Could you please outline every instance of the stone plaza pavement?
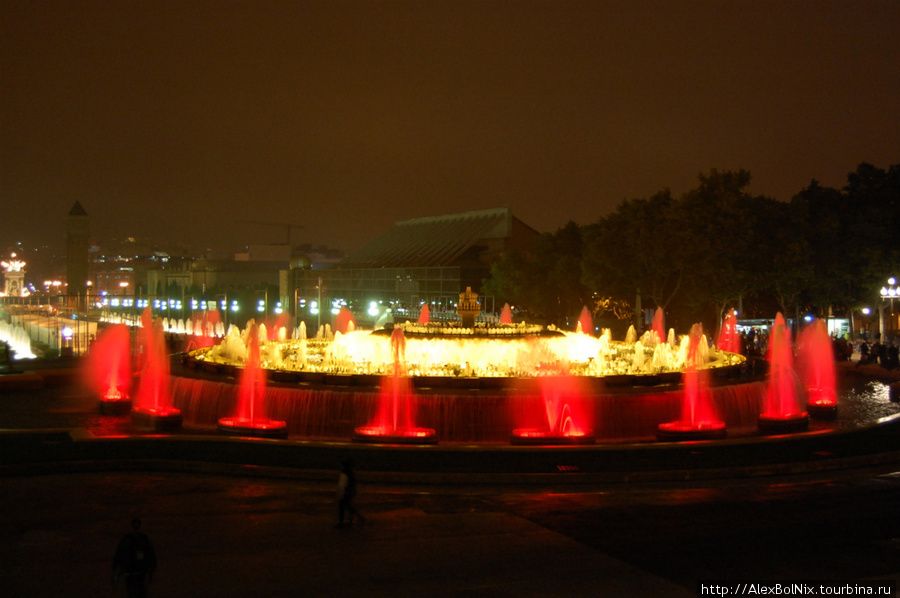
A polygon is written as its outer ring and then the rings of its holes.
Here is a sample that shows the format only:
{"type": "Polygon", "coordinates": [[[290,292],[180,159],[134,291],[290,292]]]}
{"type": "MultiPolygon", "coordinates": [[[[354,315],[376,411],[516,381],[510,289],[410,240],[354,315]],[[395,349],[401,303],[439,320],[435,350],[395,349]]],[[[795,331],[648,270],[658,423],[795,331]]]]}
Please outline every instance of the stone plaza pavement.
{"type": "Polygon", "coordinates": [[[158,553],[160,564],[150,595],[223,597],[262,596],[691,596],[694,592],[490,504],[486,498],[405,490],[363,489],[357,506],[369,517],[365,525],[335,529],[336,512],[331,485],[199,474],[119,472],[39,476],[5,480],[0,506],[4,515],[0,540],[0,583],[4,596],[110,596],[109,570],[112,550],[133,515],[140,515],[158,553]]]}
{"type": "MultiPolygon", "coordinates": [[[[96,596],[125,595],[124,589],[111,590],[109,571],[112,552],[134,516],[141,517],[160,557],[151,597],[334,596],[431,596],[474,597],[551,596],[697,596],[698,581],[900,580],[900,455],[888,455],[850,468],[748,476],[745,471],[694,479],[593,482],[567,485],[443,482],[410,476],[402,483],[380,480],[361,470],[357,506],[367,518],[366,525],[337,529],[334,497],[338,457],[336,450],[333,471],[304,472],[276,467],[130,459],[91,462],[41,463],[31,467],[5,467],[0,449],[0,590],[3,597],[96,596]]],[[[39,424],[76,428],[88,415],[78,398],[67,399],[63,391],[42,392],[0,392],[0,428],[34,428],[39,424]],[[39,414],[20,408],[23,393],[41,406],[39,414]]]]}
{"type": "Polygon", "coordinates": [[[357,506],[367,518],[366,525],[335,529],[334,483],[298,480],[258,472],[108,471],[71,471],[2,478],[0,496],[0,585],[4,597],[125,595],[111,590],[109,572],[112,551],[133,516],[141,517],[160,558],[150,595],[159,597],[326,596],[415,596],[490,597],[535,596],[696,596],[699,580],[900,580],[900,474],[872,472],[834,477],[802,476],[789,479],[540,489],[361,484],[357,506]]]}

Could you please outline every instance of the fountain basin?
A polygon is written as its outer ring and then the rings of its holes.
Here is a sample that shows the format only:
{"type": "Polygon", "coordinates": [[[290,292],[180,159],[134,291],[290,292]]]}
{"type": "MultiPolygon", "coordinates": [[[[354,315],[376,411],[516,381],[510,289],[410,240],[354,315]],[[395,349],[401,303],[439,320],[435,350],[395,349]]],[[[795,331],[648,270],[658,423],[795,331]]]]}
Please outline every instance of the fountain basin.
{"type": "Polygon", "coordinates": [[[674,421],[660,424],[657,430],[657,439],[661,441],[673,442],[684,441],[715,440],[727,437],[727,429],[725,423],[721,421],[691,422],[687,421],[674,421]]]}
{"type": "Polygon", "coordinates": [[[361,426],[354,429],[353,442],[413,445],[421,445],[436,444],[438,440],[435,429],[420,427],[401,428],[393,430],[388,430],[375,426],[361,426]]]}
{"type": "Polygon", "coordinates": [[[809,424],[809,415],[806,411],[801,413],[785,414],[761,414],[758,419],[758,428],[761,433],[766,434],[785,434],[801,432],[808,430],[809,424]]]}
{"type": "Polygon", "coordinates": [[[138,429],[150,430],[157,432],[174,432],[181,429],[183,421],[183,417],[180,410],[168,407],[157,409],[136,409],[132,411],[132,421],[138,429]]]}
{"type": "MultiPolygon", "coordinates": [[[[360,387],[377,386],[384,376],[380,374],[339,374],[313,370],[267,369],[267,377],[271,382],[289,385],[315,385],[360,387]]],[[[537,380],[540,376],[517,377],[513,376],[469,376],[465,375],[443,376],[420,374],[410,376],[410,381],[414,388],[421,389],[449,388],[454,389],[504,389],[520,382],[537,380]]],[[[648,388],[680,384],[682,375],[679,371],[641,374],[613,374],[601,376],[580,376],[585,385],[598,391],[610,388],[648,388]]],[[[223,378],[237,378],[243,368],[237,365],[211,362],[203,358],[206,348],[179,355],[180,364],[186,369],[216,375],[223,378]]],[[[742,363],[721,366],[708,370],[713,381],[739,381],[746,378],[746,364],[742,363]]]]}
{"type": "Polygon", "coordinates": [[[251,420],[246,418],[234,417],[226,417],[218,420],[217,429],[219,433],[235,436],[272,439],[286,439],[289,435],[289,430],[285,421],[266,419],[257,419],[251,420]]]}
{"type": "Polygon", "coordinates": [[[591,430],[579,433],[562,434],[548,430],[536,428],[518,428],[514,429],[510,437],[510,444],[517,446],[574,446],[591,445],[596,443],[596,438],[591,430]]]}
{"type": "Polygon", "coordinates": [[[837,417],[838,408],[835,401],[822,401],[820,402],[810,402],[807,406],[807,411],[810,417],[815,419],[827,421],[835,420],[837,417]]]}
{"type": "MultiPolygon", "coordinates": [[[[538,404],[542,405],[539,378],[494,378],[494,386],[475,387],[464,383],[465,379],[435,378],[428,379],[429,386],[419,386],[413,378],[417,414],[415,426],[433,429],[438,442],[481,443],[509,443],[514,429],[523,428],[550,429],[533,418],[538,404]]],[[[348,440],[354,436],[356,428],[369,425],[373,414],[377,413],[383,397],[380,379],[369,384],[338,385],[327,383],[324,377],[317,383],[310,381],[295,383],[276,382],[273,375],[266,389],[264,408],[267,417],[286,422],[291,437],[331,440],[348,440]]],[[[680,419],[683,392],[679,383],[650,386],[620,384],[608,387],[600,380],[584,379],[584,400],[591,417],[580,425],[581,429],[590,430],[597,442],[618,442],[632,439],[646,441],[655,439],[659,423],[680,419]]],[[[172,388],[174,405],[183,411],[186,426],[215,429],[222,414],[233,413],[238,402],[239,386],[235,378],[211,374],[175,364],[172,388]]],[[[715,377],[710,391],[716,414],[729,428],[755,429],[765,384],[758,378],[715,377]]]]}
{"type": "Polygon", "coordinates": [[[99,412],[104,415],[108,415],[119,416],[128,414],[132,408],[132,401],[130,397],[125,396],[120,398],[101,398],[98,404],[99,412]]]}

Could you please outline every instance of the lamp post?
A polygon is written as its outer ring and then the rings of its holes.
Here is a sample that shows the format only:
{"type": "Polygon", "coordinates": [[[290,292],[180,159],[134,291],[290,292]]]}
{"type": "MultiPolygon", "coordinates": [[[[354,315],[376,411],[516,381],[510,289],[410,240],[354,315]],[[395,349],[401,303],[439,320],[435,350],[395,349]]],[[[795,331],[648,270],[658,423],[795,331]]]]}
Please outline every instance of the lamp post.
{"type": "Polygon", "coordinates": [[[894,298],[900,296],[900,289],[896,285],[896,278],[892,276],[887,280],[888,286],[882,288],[880,292],[883,301],[890,301],[890,322],[889,331],[891,340],[893,339],[894,325],[894,305],[893,307],[894,298]]]}
{"type": "Polygon", "coordinates": [[[216,297],[217,306],[221,309],[223,317],[223,325],[226,335],[228,331],[228,309],[229,309],[227,292],[222,294],[218,294],[214,297],[216,297]]]}
{"type": "Polygon", "coordinates": [[[317,292],[317,304],[318,308],[317,315],[317,331],[321,326],[321,321],[322,299],[322,293],[323,281],[321,276],[318,277],[317,292]]]}

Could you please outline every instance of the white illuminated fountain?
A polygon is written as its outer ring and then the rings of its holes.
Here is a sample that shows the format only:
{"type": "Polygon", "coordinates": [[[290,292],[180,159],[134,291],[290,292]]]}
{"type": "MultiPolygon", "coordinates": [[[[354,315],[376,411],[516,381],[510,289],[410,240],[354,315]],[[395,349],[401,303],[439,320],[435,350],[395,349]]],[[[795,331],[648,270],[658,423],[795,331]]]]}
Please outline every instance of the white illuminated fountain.
{"type": "Polygon", "coordinates": [[[31,340],[24,328],[20,326],[12,325],[0,320],[0,342],[4,342],[8,343],[13,354],[13,358],[17,360],[32,359],[36,357],[31,348],[31,340]]]}
{"type": "MultiPolygon", "coordinates": [[[[520,378],[556,374],[564,367],[570,375],[592,377],[631,376],[649,376],[670,373],[679,375],[686,361],[687,342],[676,343],[673,331],[666,342],[655,342],[656,335],[647,334],[633,342],[612,341],[608,329],[599,337],[528,324],[477,324],[467,328],[457,323],[414,323],[406,322],[375,331],[355,330],[328,338],[309,339],[296,332],[290,340],[261,342],[262,366],[267,369],[289,372],[341,375],[385,375],[394,370],[390,339],[393,330],[402,330],[406,339],[405,352],[408,376],[417,377],[454,378],[520,378]]],[[[245,333],[233,327],[217,346],[191,352],[190,357],[202,363],[241,365],[246,357],[245,333]]],[[[712,368],[739,365],[746,361],[739,355],[725,352],[702,350],[703,367],[712,368]]]]}
{"type": "MultiPolygon", "coordinates": [[[[0,321],[0,341],[8,344],[16,360],[31,359],[36,357],[31,348],[31,340],[27,332],[21,327],[0,321]]],[[[12,253],[10,259],[0,261],[0,266],[4,271],[4,289],[2,294],[5,296],[16,297],[27,295],[24,282],[24,270],[25,262],[17,258],[16,254],[12,253]]]]}

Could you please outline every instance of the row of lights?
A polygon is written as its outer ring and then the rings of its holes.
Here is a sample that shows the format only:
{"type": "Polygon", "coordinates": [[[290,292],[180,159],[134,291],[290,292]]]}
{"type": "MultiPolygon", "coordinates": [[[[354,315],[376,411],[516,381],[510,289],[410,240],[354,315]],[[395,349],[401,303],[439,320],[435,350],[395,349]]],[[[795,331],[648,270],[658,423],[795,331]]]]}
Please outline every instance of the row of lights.
{"type": "MultiPolygon", "coordinates": [[[[140,299],[112,297],[103,297],[98,303],[104,307],[130,307],[145,308],[150,305],[150,299],[140,299]]],[[[219,309],[223,311],[229,309],[229,304],[226,300],[212,301],[206,301],[191,299],[191,310],[210,310],[219,309]]],[[[154,299],[152,303],[153,309],[160,310],[181,310],[183,306],[181,299],[154,299]]],[[[230,303],[230,311],[237,313],[240,309],[240,303],[233,299],[230,303]]],[[[258,300],[257,311],[262,313],[266,311],[266,305],[265,300],[258,300]]],[[[283,306],[280,301],[275,304],[273,311],[277,314],[283,313],[283,306]]],[[[317,302],[313,301],[311,307],[315,306],[317,302]]]]}
{"type": "MultiPolygon", "coordinates": [[[[900,287],[895,286],[896,284],[896,277],[890,277],[887,281],[889,286],[884,287],[880,290],[880,294],[883,300],[891,300],[892,303],[894,298],[900,299],[900,287]]],[[[871,308],[866,307],[861,310],[864,315],[871,315],[871,308]]]]}

